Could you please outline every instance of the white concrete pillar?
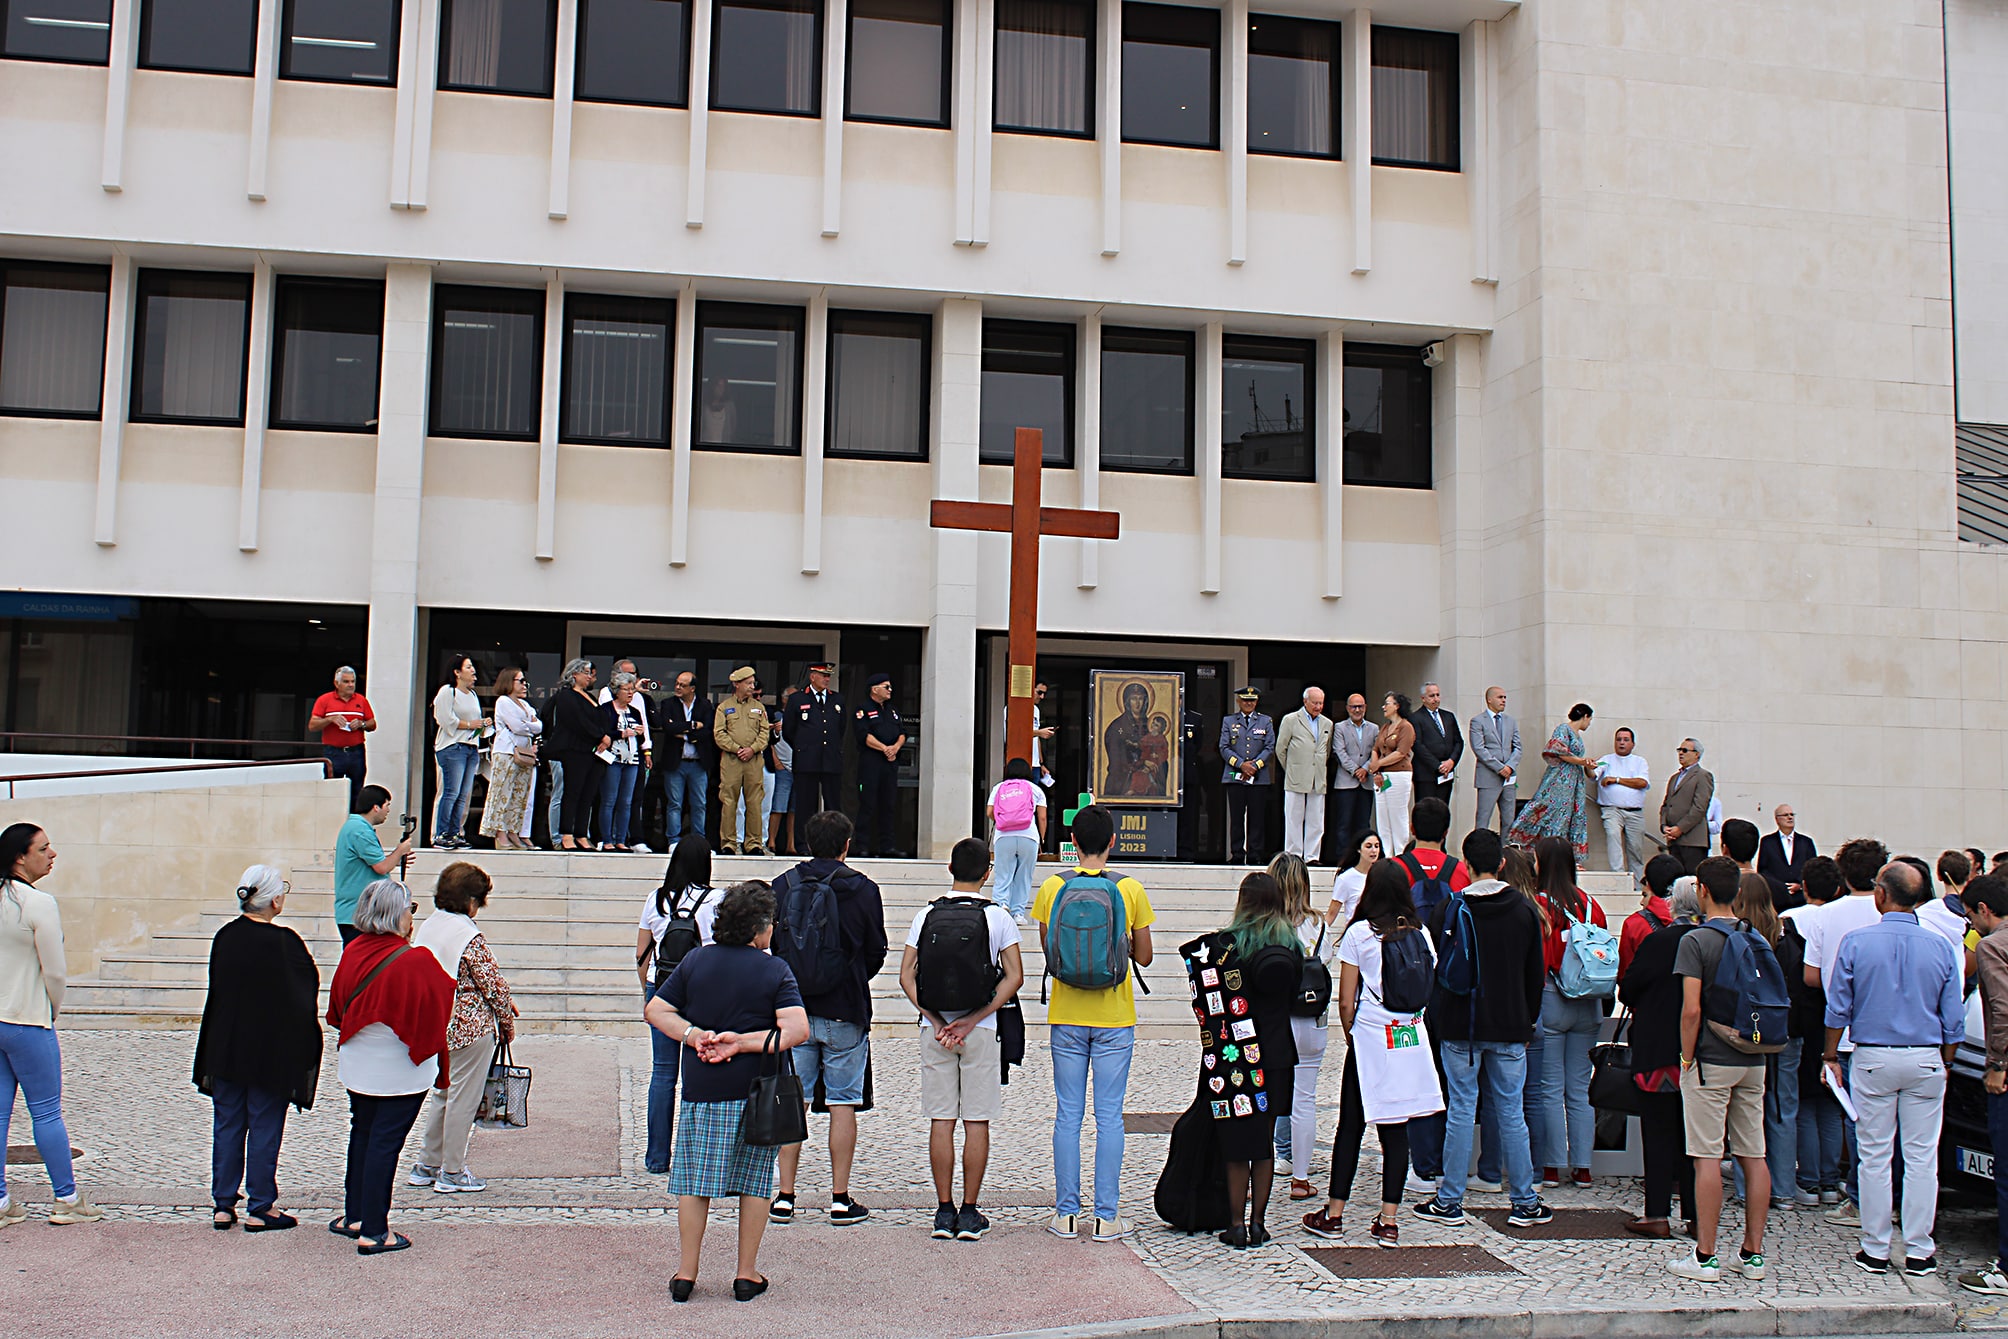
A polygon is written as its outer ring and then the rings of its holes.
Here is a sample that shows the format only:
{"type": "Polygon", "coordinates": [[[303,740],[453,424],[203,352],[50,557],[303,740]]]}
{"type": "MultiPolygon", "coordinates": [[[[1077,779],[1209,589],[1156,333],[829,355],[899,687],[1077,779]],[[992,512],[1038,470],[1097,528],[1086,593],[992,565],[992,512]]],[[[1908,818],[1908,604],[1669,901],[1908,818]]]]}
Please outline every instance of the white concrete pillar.
{"type": "Polygon", "coordinates": [[[1122,0],[1101,0],[1097,28],[1099,67],[1096,92],[1097,107],[1096,130],[1100,158],[1102,222],[1101,254],[1114,257],[1121,249],[1122,69],[1122,0]]]}
{"type": "Polygon", "coordinates": [[[542,364],[535,542],[535,558],[545,561],[554,560],[560,425],[565,355],[565,290],[563,276],[554,273],[547,280],[542,364]]]}
{"type": "Polygon", "coordinates": [[[1247,259],[1247,198],[1248,134],[1247,121],[1249,9],[1248,0],[1228,0],[1225,10],[1223,107],[1220,122],[1228,172],[1229,251],[1227,262],[1230,266],[1241,266],[1247,259]]]}
{"type": "Polygon", "coordinates": [[[370,591],[365,691],[377,713],[379,728],[368,740],[369,780],[393,789],[398,810],[415,812],[414,760],[425,757],[419,711],[421,699],[417,609],[422,480],[428,417],[428,383],[432,275],[426,265],[394,264],[387,268],[378,437],[370,557],[370,591]]]}
{"type": "Polygon", "coordinates": [[[261,0],[258,7],[253,82],[254,90],[247,174],[247,199],[260,202],[266,200],[266,189],[272,104],[278,64],[282,0],[261,0]]]}
{"type": "MultiPolygon", "coordinates": [[[[978,535],[971,531],[943,529],[932,531],[932,608],[923,647],[918,846],[923,858],[944,859],[955,840],[968,835],[975,798],[975,702],[978,590],[978,535]]],[[[935,316],[934,414],[930,462],[935,498],[969,500],[978,498],[982,303],[970,298],[944,300],[935,316]]]]}
{"type": "Polygon", "coordinates": [[[262,257],[254,262],[246,367],[244,436],[240,488],[239,547],[242,552],[255,552],[259,546],[263,462],[272,372],[273,324],[275,317],[275,286],[272,265],[262,257]]]}
{"type": "Polygon", "coordinates": [[[138,42],[139,17],[137,0],[113,0],[110,19],[105,121],[103,128],[101,160],[101,186],[107,193],[122,192],[127,113],[138,42]]]}
{"type": "Polygon", "coordinates": [[[1495,285],[1498,280],[1495,263],[1494,230],[1496,216],[1492,112],[1494,60],[1493,24],[1476,20],[1465,27],[1460,39],[1460,159],[1466,186],[1472,248],[1472,282],[1495,285]]]}
{"type": "MultiPolygon", "coordinates": [[[[1078,330],[1079,365],[1078,382],[1080,389],[1076,429],[1076,471],[1081,509],[1100,509],[1100,441],[1102,388],[1101,367],[1102,318],[1098,312],[1082,317],[1078,330]]],[[[1097,588],[1100,541],[1083,539],[1071,541],[1079,546],[1081,562],[1076,587],[1085,590],[1097,588]]]]}
{"type": "MultiPolygon", "coordinates": [[[[1441,683],[1447,703],[1456,704],[1464,715],[1475,709],[1489,683],[1500,682],[1516,693],[1521,690],[1515,666],[1487,653],[1486,528],[1499,522],[1495,507],[1489,507],[1483,480],[1482,337],[1465,333],[1442,341],[1444,362],[1434,369],[1432,380],[1432,484],[1439,511],[1441,646],[1427,672],[1441,683]]],[[[1548,728],[1531,699],[1522,695],[1518,714],[1527,746],[1522,760],[1538,760],[1538,743],[1548,728]]],[[[1453,790],[1453,831],[1469,830],[1476,795],[1467,782],[1453,790]]],[[[1469,775],[1469,767],[1462,767],[1459,780],[1469,775]]]]}
{"type": "Polygon", "coordinates": [[[800,571],[806,576],[820,573],[824,522],[824,449],[828,416],[829,303],[826,290],[820,290],[810,298],[806,311],[803,389],[803,433],[801,443],[803,470],[803,491],[800,571]]]}
{"type": "Polygon", "coordinates": [[[825,237],[838,237],[841,226],[843,142],[845,123],[845,56],[847,32],[847,8],[844,0],[825,0],[825,35],[822,88],[823,155],[822,214],[821,234],[825,237]]]}
{"type": "Polygon", "coordinates": [[[553,90],[552,137],[549,170],[549,196],[546,214],[553,219],[568,218],[571,174],[578,0],[558,0],[553,90]]]}
{"type": "Polygon", "coordinates": [[[694,0],[691,12],[688,109],[688,142],[685,221],[687,228],[700,229],[704,222],[708,165],[708,124],[710,60],[713,19],[711,0],[694,0]]]}
{"type": "Polygon", "coordinates": [[[1354,9],[1341,18],[1342,153],[1347,163],[1352,197],[1353,251],[1352,273],[1363,274],[1371,269],[1372,62],[1371,58],[1372,14],[1368,9],[1354,9]]]}
{"type": "Polygon", "coordinates": [[[112,257],[109,279],[99,455],[99,468],[94,511],[94,540],[99,546],[110,547],[116,544],[119,489],[122,467],[123,431],[128,418],[131,383],[136,268],[130,255],[118,253],[112,257]]]}
{"type": "Polygon", "coordinates": [[[1220,322],[1210,322],[1202,326],[1198,343],[1196,463],[1201,502],[1199,519],[1201,563],[1200,588],[1201,594],[1219,594],[1222,580],[1223,358],[1224,327],[1220,322]]]}
{"type": "Polygon", "coordinates": [[[1316,372],[1316,471],[1322,534],[1321,597],[1328,600],[1343,596],[1343,422],[1343,332],[1336,328],[1319,338],[1316,372]]]}

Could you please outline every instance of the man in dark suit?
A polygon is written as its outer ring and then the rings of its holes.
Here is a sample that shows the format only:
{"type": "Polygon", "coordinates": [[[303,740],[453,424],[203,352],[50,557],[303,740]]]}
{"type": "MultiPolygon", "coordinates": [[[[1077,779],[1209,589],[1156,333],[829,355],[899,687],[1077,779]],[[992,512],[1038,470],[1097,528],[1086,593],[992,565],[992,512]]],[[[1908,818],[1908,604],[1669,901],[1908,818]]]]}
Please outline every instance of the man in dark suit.
{"type": "Polygon", "coordinates": [[[1770,885],[1775,905],[1787,907],[1801,904],[1804,900],[1803,873],[1805,862],[1819,854],[1812,839],[1796,833],[1795,812],[1790,804],[1779,804],[1773,812],[1777,830],[1762,837],[1756,868],[1770,885]]]}
{"type": "Polygon", "coordinates": [[[1454,713],[1441,709],[1442,691],[1436,683],[1425,683],[1422,687],[1420,701],[1410,719],[1416,733],[1413,755],[1413,784],[1416,803],[1428,798],[1440,799],[1447,805],[1451,801],[1454,770],[1463,755],[1464,741],[1454,713]]]}
{"type": "Polygon", "coordinates": [[[1709,853],[1708,806],[1714,794],[1714,777],[1700,766],[1702,751],[1698,741],[1690,736],[1681,742],[1678,752],[1680,765],[1669,782],[1660,809],[1660,834],[1668,852],[1679,859],[1685,873],[1693,874],[1709,853]]]}
{"type": "Polygon", "coordinates": [[[783,708],[782,735],[794,751],[793,768],[795,775],[791,803],[798,834],[806,831],[807,820],[822,809],[842,810],[839,798],[847,730],[841,698],[831,686],[832,662],[818,662],[808,667],[809,687],[790,698],[783,708]]]}
{"type": "Polygon", "coordinates": [[[657,711],[653,730],[662,740],[653,757],[667,803],[665,834],[672,851],[684,828],[686,811],[691,829],[701,836],[706,836],[708,781],[716,762],[717,749],[714,737],[714,707],[709,699],[697,693],[696,676],[689,670],[677,674],[672,695],[657,711]]]}

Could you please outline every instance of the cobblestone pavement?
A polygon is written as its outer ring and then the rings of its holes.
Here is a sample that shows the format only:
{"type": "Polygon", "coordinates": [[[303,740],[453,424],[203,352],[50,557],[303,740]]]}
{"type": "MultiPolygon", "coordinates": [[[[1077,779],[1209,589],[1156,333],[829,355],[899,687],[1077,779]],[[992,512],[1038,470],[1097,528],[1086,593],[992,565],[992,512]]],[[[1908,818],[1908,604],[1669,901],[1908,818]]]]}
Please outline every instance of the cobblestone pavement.
{"type": "MultiPolygon", "coordinates": [[[[1774,1213],[1767,1241],[1770,1275],[1756,1284],[1731,1275],[1714,1287],[1684,1284],[1662,1268],[1676,1245],[1635,1240],[1530,1240],[1479,1222],[1455,1229],[1405,1216],[1402,1245],[1475,1245],[1502,1261],[1503,1272],[1444,1278],[1338,1279],[1303,1251],[1308,1246],[1371,1247],[1365,1232],[1373,1206],[1358,1200],[1343,1242],[1321,1243],[1303,1233],[1282,1181],[1270,1217],[1274,1246],[1232,1253],[1207,1236],[1188,1237],[1162,1229],[1149,1207],[1168,1136],[1130,1134],[1123,1180],[1123,1209],[1140,1227],[1129,1249],[1195,1312],[1211,1317],[1327,1320],[1629,1312],[1770,1311],[1763,1332],[1830,1332],[1863,1327],[1827,1317],[1826,1308],[1877,1308],[1876,1329],[1942,1322],[1947,1301],[1967,1328],[2008,1327],[2008,1310],[1962,1292],[1951,1279],[1992,1253],[1992,1206],[1948,1205],[1939,1216],[1942,1273],[1932,1280],[1869,1276],[1851,1267],[1855,1237],[1814,1210],[1774,1213]]],[[[634,1037],[540,1037],[518,1043],[518,1058],[537,1068],[530,1132],[476,1132],[470,1160],[491,1182],[484,1194],[445,1196],[399,1187],[392,1214],[397,1226],[572,1222],[664,1227],[671,1210],[661,1179],[641,1173],[650,1046],[638,1023],[634,1037]],[[496,1168],[517,1172],[540,1114],[538,1099],[567,1067],[610,1062],[617,1070],[618,1110],[557,1113],[582,1128],[619,1122],[604,1162],[588,1176],[499,1175],[496,1168]]],[[[192,1032],[65,1032],[66,1111],[82,1184],[120,1220],[139,1224],[206,1223],[210,1105],[188,1082],[192,1032]]],[[[876,1111],[862,1118],[853,1191],[876,1211],[862,1231],[921,1239],[933,1202],[918,1104],[917,1045],[901,1036],[874,1038],[876,1111]]],[[[1050,1062],[1036,1040],[1026,1066],[1013,1072],[995,1139],[984,1205],[1001,1230],[991,1242],[1030,1241],[1050,1206],[1050,1062]]],[[[330,1047],[315,1111],[291,1114],[280,1169],[282,1206],[326,1214],[338,1206],[348,1118],[330,1047]]],[[[1126,1107],[1132,1112],[1178,1112],[1191,1095],[1193,1047],[1177,1040],[1138,1042],[1126,1107]]],[[[1555,1208],[1638,1208],[1637,1183],[1614,1177],[1592,1187],[1544,1192],[1555,1208]]],[[[825,1232],[826,1163],[812,1139],[802,1176],[803,1217],[790,1236],[825,1232]]],[[[1321,1127],[1326,1152],[1335,1120],[1339,1051],[1334,1047],[1321,1084],[1321,1127]]],[[[38,1166],[9,1168],[16,1195],[33,1203],[47,1198],[47,1180],[38,1166]]],[[[1356,1186],[1368,1196],[1378,1183],[1378,1152],[1369,1138],[1356,1186]]],[[[1723,1242],[1732,1247],[1741,1220],[1733,1205],[1724,1217],[1723,1242]]],[[[1505,1197],[1472,1194],[1467,1209],[1505,1208],[1505,1197]]],[[[10,1139],[28,1143],[26,1113],[17,1106],[10,1139]]],[[[1325,1155],[1320,1153],[1313,1182],[1323,1189],[1325,1155]]]]}

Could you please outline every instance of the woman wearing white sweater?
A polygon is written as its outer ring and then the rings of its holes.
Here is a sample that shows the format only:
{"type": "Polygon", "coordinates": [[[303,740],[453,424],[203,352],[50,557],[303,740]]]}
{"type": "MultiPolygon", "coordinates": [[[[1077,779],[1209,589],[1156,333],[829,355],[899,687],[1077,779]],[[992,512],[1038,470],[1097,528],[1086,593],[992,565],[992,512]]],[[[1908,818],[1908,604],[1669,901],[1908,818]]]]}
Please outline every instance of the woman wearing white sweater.
{"type": "MultiPolygon", "coordinates": [[[[75,1185],[68,1132],[61,1113],[61,1055],[54,1024],[67,986],[60,911],[54,898],[34,886],[52,870],[56,854],[43,829],[22,822],[0,831],[0,1146],[5,1146],[17,1089],[24,1093],[35,1140],[56,1197],[47,1221],[59,1225],[99,1221],[103,1215],[75,1185]]],[[[0,1229],[25,1221],[26,1207],[8,1195],[4,1163],[0,1161],[0,1229]]]]}

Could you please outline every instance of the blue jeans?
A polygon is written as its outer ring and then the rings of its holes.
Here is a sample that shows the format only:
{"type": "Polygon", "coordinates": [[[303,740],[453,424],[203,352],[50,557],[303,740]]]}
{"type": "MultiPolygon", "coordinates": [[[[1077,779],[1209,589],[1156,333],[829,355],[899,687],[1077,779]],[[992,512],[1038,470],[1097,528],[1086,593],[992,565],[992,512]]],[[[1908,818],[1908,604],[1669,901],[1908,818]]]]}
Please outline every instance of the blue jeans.
{"type": "MultiPolygon", "coordinates": [[[[1429,1116],[1411,1118],[1407,1123],[1410,1165],[1415,1174],[1423,1180],[1436,1181],[1441,1178],[1446,1160],[1447,1111],[1429,1116]]],[[[1478,1124],[1482,1133],[1478,1161],[1479,1179],[1498,1183],[1501,1179],[1501,1148],[1498,1113],[1494,1102],[1481,1091],[1478,1102],[1478,1124]]],[[[1468,1167],[1469,1145],[1467,1141],[1465,1154],[1468,1167]]],[[[1523,1108],[1522,1124],[1524,1129],[1525,1121],[1523,1108]]]]}
{"type": "Polygon", "coordinates": [[[1533,1130],[1534,1162],[1542,1167],[1589,1168],[1594,1148],[1594,1114],[1587,1098],[1591,1071],[1590,1052],[1604,1017],[1600,1000],[1564,998],[1551,980],[1544,988],[1540,1027],[1543,1037],[1543,1052],[1539,1078],[1539,1110],[1542,1123],[1533,1130]]]}
{"type": "Polygon", "coordinates": [[[1016,917],[1025,916],[1032,898],[1038,849],[1037,828],[1024,832],[996,834],[993,846],[996,867],[993,874],[993,900],[1016,917]]]}
{"type": "Polygon", "coordinates": [[[602,783],[599,807],[599,827],[603,842],[609,845],[627,845],[634,793],[640,770],[639,763],[616,763],[610,765],[602,783]]]}
{"type": "Polygon", "coordinates": [[[1447,1206],[1461,1206],[1466,1189],[1472,1134],[1482,1086],[1487,1114],[1497,1118],[1497,1129],[1486,1130],[1485,1148],[1500,1161],[1511,1200],[1516,1207],[1530,1207],[1537,1201],[1532,1159],[1524,1117],[1523,1097],[1527,1078],[1526,1046],[1516,1043],[1444,1041],[1441,1049],[1446,1092],[1446,1126],[1437,1201],[1447,1206]]]}
{"type": "Polygon", "coordinates": [[[1123,1107],[1134,1046],[1134,1027],[1051,1026],[1049,1043],[1054,1070],[1055,1110],[1052,1153],[1056,1188],[1055,1213],[1077,1216],[1081,1210],[1081,1143],[1090,1071],[1093,1075],[1095,1123],[1096,1127],[1093,1206],[1094,1216],[1107,1222],[1117,1218],[1124,1147],[1123,1107]]]}
{"type": "MultiPolygon", "coordinates": [[[[651,1025],[652,1066],[646,1102],[647,1132],[644,1165],[646,1172],[659,1173],[667,1170],[671,1162],[677,1089],[681,1052],[681,1045],[651,1025]]],[[[644,1006],[654,993],[652,988],[643,991],[644,1006]]]]}
{"type": "Polygon", "coordinates": [[[277,1199],[276,1168],[286,1120],[288,1101],[286,1095],[260,1087],[223,1080],[213,1080],[212,1201],[218,1210],[232,1209],[238,1201],[240,1182],[248,1193],[247,1210],[253,1215],[268,1213],[277,1199]]]}
{"type": "Polygon", "coordinates": [[[435,755],[440,768],[441,784],[432,839],[435,844],[444,838],[462,836],[465,825],[474,779],[478,771],[480,757],[478,748],[472,744],[460,743],[437,750],[435,755]]]}
{"type": "Polygon", "coordinates": [[[791,1055],[806,1098],[813,1101],[819,1077],[823,1084],[825,1105],[857,1106],[862,1104],[865,1078],[869,1061],[869,1029],[854,1022],[810,1016],[810,1038],[793,1049],[791,1055]]]}
{"type": "MultiPolygon", "coordinates": [[[[58,1198],[68,1198],[76,1193],[69,1137],[61,1112],[61,1060],[59,1043],[54,1028],[0,1022],[0,1149],[5,1147],[17,1090],[23,1094],[32,1123],[34,1141],[58,1198]]],[[[6,1195],[4,1158],[0,1158],[0,1195],[6,1195]]]]}
{"type": "Polygon", "coordinates": [[[362,745],[350,747],[324,747],[323,752],[327,761],[328,775],[332,778],[346,778],[350,786],[350,803],[352,808],[366,780],[366,755],[362,745]]]}
{"type": "Polygon", "coordinates": [[[673,848],[683,831],[686,800],[692,809],[691,830],[704,837],[707,808],[708,776],[702,762],[686,759],[664,772],[664,784],[667,801],[666,833],[669,845],[673,848]]]}
{"type": "Polygon", "coordinates": [[[1803,1191],[1839,1190],[1846,1175],[1845,1117],[1837,1099],[1823,1087],[1813,1096],[1800,1093],[1797,1117],[1797,1187],[1803,1191]]]}
{"type": "MultiPolygon", "coordinates": [[[[1987,1115],[1991,1145],[1997,1152],[1997,1168],[2008,1170],[2002,1163],[2008,1161],[2008,1094],[1987,1096],[1987,1115]]],[[[2008,1270],[2008,1179],[1998,1169],[1995,1180],[1997,1204],[1997,1265],[2008,1270]]]]}

